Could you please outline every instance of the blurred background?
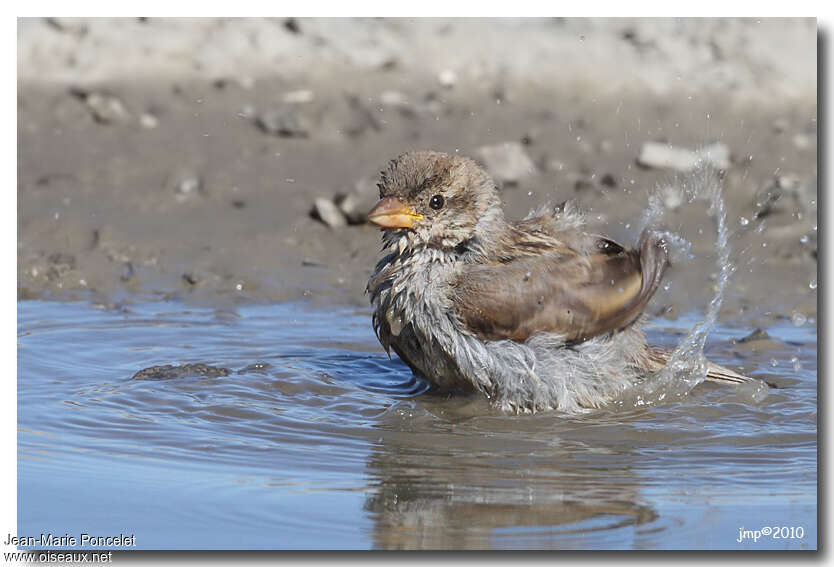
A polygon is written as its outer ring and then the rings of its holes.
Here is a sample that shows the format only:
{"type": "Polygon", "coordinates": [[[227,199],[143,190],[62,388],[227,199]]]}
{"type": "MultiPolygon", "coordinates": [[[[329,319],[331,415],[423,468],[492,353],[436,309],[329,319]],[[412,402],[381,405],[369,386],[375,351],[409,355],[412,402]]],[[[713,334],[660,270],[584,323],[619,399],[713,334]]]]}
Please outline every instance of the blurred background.
{"type": "MultiPolygon", "coordinates": [[[[378,250],[378,232],[363,223],[363,213],[375,202],[377,172],[397,154],[417,148],[459,152],[484,162],[501,186],[509,213],[520,217],[544,202],[578,198],[600,231],[630,243],[650,191],[688,168],[701,147],[727,172],[726,192],[734,227],[735,290],[755,303],[755,288],[774,281],[747,276],[772,274],[784,298],[793,297],[785,310],[814,311],[816,257],[816,22],[812,19],[160,19],[19,19],[18,30],[18,133],[19,297],[173,295],[216,302],[240,298],[276,300],[304,297],[364,304],[364,284],[378,250]]],[[[712,225],[702,206],[682,206],[670,195],[668,223],[693,241],[695,257],[711,263],[712,225]]],[[[710,297],[702,280],[683,296],[710,297]]]]}

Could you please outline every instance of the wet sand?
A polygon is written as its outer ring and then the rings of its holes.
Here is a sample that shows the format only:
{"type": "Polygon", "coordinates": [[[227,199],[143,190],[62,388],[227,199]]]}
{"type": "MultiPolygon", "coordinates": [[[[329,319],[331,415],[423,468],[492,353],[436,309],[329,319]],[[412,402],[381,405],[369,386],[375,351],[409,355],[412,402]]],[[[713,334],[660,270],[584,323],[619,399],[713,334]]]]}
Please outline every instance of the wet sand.
{"type": "MultiPolygon", "coordinates": [[[[816,128],[815,31],[812,21],[695,23],[584,20],[472,22],[257,20],[216,22],[124,21],[110,28],[98,22],[24,20],[19,28],[18,165],[18,297],[118,301],[134,298],[175,298],[201,303],[306,300],[365,305],[364,286],[379,249],[379,232],[366,224],[329,227],[310,215],[314,200],[368,187],[358,207],[370,207],[376,175],[389,159],[408,150],[433,149],[478,157],[484,145],[518,143],[535,167],[501,190],[510,216],[519,217],[543,203],[576,198],[588,212],[592,228],[628,244],[634,241],[649,192],[675,172],[637,164],[643,145],[654,140],[689,149],[721,141],[731,152],[724,190],[733,227],[733,260],[736,266],[723,316],[786,317],[816,313],[816,128]],[[183,54],[171,38],[189,35],[249,38],[250,46],[229,43],[228,58],[219,57],[215,44],[183,54]],[[423,34],[447,48],[466,43],[466,33],[491,31],[517,48],[478,56],[476,46],[490,43],[480,33],[469,48],[443,56],[423,34]],[[143,38],[145,56],[126,47],[130,37],[143,38]],[[544,58],[560,48],[565,62],[544,58]]],[[[702,203],[683,204],[665,217],[669,227],[691,241],[694,258],[676,263],[652,305],[655,313],[673,314],[703,307],[712,294],[714,227],[702,203]]]]}

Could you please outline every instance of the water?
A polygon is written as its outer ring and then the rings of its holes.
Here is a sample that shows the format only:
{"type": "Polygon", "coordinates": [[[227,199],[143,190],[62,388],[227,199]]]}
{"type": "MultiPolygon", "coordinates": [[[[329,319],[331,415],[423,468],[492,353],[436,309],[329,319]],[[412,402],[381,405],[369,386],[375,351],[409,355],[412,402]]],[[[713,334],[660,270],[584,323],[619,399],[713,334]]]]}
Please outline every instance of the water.
{"type": "MultiPolygon", "coordinates": [[[[482,399],[432,396],[401,362],[384,355],[371,330],[369,310],[289,304],[244,306],[220,311],[172,302],[134,303],[122,308],[102,308],[85,303],[24,301],[18,303],[19,535],[57,534],[134,535],[139,549],[326,548],[536,548],[589,549],[629,548],[816,549],[817,332],[813,326],[768,320],[769,342],[732,344],[752,330],[751,321],[717,322],[705,344],[708,357],[779,385],[761,400],[742,389],[703,383],[683,397],[648,407],[614,408],[572,417],[549,411],[530,416],[502,415],[490,409],[482,399]],[[214,378],[195,376],[160,381],[132,380],[134,373],[152,365],[202,363],[229,369],[229,375],[214,378]],[[739,539],[739,528],[756,531],[766,526],[802,526],[802,539],[739,539]]],[[[646,330],[651,341],[671,349],[702,317],[697,312],[673,321],[654,321],[646,330]]]]}
{"type": "MultiPolygon", "coordinates": [[[[716,227],[716,266],[718,273],[716,289],[703,320],[694,325],[689,332],[677,345],[671,353],[665,367],[648,381],[640,397],[652,403],[670,396],[686,393],[705,380],[707,373],[707,362],[704,352],[707,337],[717,320],[727,284],[734,268],[730,261],[730,249],[726,207],[723,198],[723,182],[718,171],[702,164],[693,171],[683,175],[667,186],[656,188],[650,197],[643,221],[648,226],[658,226],[665,210],[660,194],[662,190],[680,192],[677,202],[682,202],[684,198],[690,203],[698,197],[709,201],[709,212],[714,219],[716,227]]],[[[655,230],[654,232],[663,238],[669,247],[674,247],[680,256],[681,251],[689,253],[690,243],[675,233],[655,230]]]]}

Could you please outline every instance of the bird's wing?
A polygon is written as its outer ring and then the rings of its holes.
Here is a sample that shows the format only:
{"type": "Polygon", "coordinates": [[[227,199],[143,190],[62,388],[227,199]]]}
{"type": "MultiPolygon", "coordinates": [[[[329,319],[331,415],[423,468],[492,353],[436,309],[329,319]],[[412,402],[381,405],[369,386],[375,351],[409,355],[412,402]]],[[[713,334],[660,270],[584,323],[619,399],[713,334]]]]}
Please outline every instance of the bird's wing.
{"type": "MultiPolygon", "coordinates": [[[[756,379],[743,375],[735,371],[709,361],[707,361],[707,373],[705,379],[708,381],[725,384],[739,384],[756,381],[756,379]]],[[[658,371],[666,365],[671,353],[662,350],[657,348],[650,348],[648,352],[648,369],[654,372],[658,371]]]]}
{"type": "Polygon", "coordinates": [[[667,263],[667,254],[662,242],[644,232],[637,250],[626,250],[610,240],[598,239],[595,252],[588,254],[551,253],[523,256],[502,264],[467,266],[454,283],[453,303],[457,315],[469,332],[484,340],[509,339],[522,342],[536,332],[549,332],[561,334],[566,342],[579,342],[629,325],[639,316],[658,287],[667,263]]]}

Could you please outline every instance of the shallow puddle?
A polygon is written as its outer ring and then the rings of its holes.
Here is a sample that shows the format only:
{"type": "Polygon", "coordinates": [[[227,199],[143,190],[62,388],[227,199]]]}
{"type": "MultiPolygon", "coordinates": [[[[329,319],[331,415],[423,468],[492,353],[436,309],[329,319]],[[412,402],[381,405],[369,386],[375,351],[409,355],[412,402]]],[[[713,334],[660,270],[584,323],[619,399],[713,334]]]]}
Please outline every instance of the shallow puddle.
{"type": "MultiPolygon", "coordinates": [[[[817,342],[815,326],[778,322],[764,328],[771,338],[738,343],[753,327],[718,324],[707,339],[707,357],[778,385],[762,397],[743,389],[703,384],[682,399],[649,407],[613,408],[576,416],[547,412],[529,416],[504,415],[491,410],[481,398],[446,398],[426,393],[426,386],[398,360],[386,357],[371,330],[369,310],[287,304],[215,310],[172,302],[138,303],[113,309],[69,302],[23,301],[18,303],[19,535],[56,534],[134,535],[137,549],[330,548],[628,548],[815,549],[817,533],[817,342]],[[802,527],[803,538],[743,537],[739,531],[778,527],[802,527]],[[133,376],[151,366],[203,364],[169,379],[156,371],[133,376]]],[[[672,347],[696,319],[686,316],[676,321],[655,320],[646,330],[651,341],[672,347]]]]}

